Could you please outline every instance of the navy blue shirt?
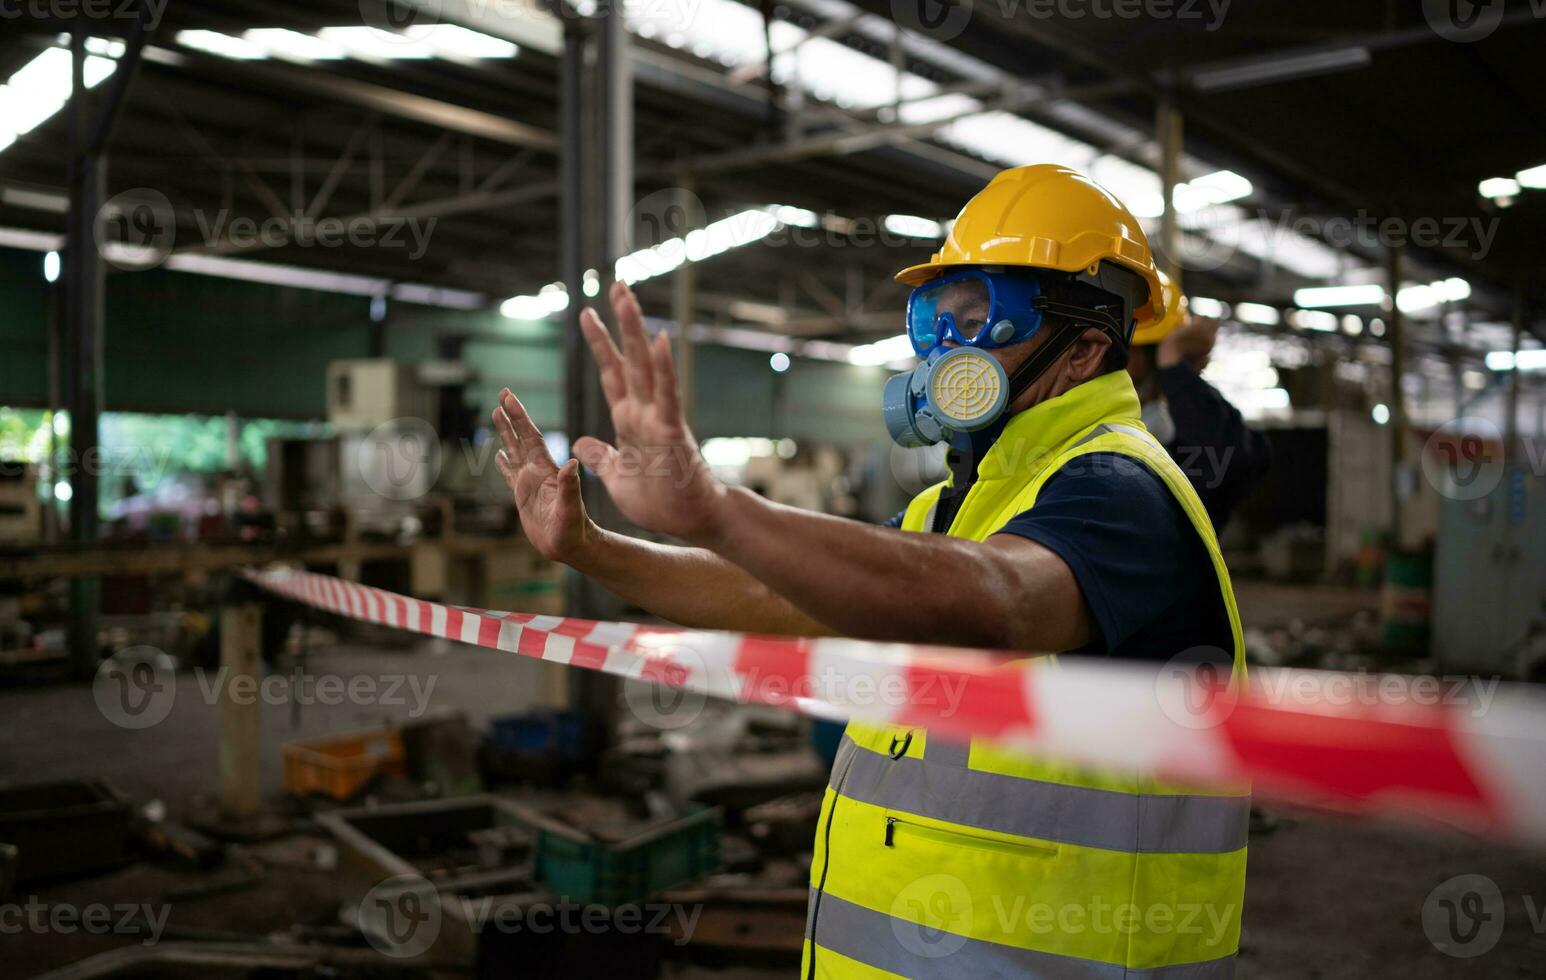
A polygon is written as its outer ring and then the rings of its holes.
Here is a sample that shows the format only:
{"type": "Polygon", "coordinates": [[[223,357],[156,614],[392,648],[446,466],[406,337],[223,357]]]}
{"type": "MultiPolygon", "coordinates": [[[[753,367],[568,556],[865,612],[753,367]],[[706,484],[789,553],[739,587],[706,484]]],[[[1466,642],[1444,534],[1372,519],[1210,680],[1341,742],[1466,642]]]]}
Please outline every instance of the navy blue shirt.
{"type": "MultiPolygon", "coordinates": [[[[1013,534],[1035,541],[1058,555],[1070,567],[1100,634],[1085,648],[1069,652],[1163,661],[1186,652],[1188,660],[1231,664],[1233,641],[1215,571],[1204,544],[1182,508],[1160,478],[1141,463],[1118,453],[1091,453],[1071,461],[1050,478],[1039,493],[1034,507],[1013,519],[997,533],[1013,534]]],[[[958,488],[974,482],[976,466],[967,461],[951,458],[958,488]]],[[[899,527],[901,514],[886,523],[899,527]]]]}

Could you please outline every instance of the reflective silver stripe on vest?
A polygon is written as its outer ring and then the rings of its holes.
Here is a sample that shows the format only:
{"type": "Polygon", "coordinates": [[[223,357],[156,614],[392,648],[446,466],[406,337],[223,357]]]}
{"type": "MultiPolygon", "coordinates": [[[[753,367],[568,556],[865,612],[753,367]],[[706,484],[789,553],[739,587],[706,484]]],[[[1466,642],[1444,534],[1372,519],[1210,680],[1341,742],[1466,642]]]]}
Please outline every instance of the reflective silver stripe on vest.
{"type": "MultiPolygon", "coordinates": [[[[1124,852],[1155,853],[1229,853],[1247,845],[1250,796],[1201,796],[1129,793],[1060,784],[905,757],[896,759],[853,745],[854,756],[840,795],[863,803],[999,833],[1124,852]]],[[[932,743],[924,754],[933,759],[932,743]]]]}
{"type": "Polygon", "coordinates": [[[1141,428],[1115,423],[1101,423],[1075,443],[1073,448],[1077,448],[1102,435],[1116,432],[1124,434],[1142,441],[1158,450],[1163,451],[1163,447],[1152,434],[1141,428]]]}
{"type": "Polygon", "coordinates": [[[969,764],[970,743],[930,737],[925,746],[924,755],[929,763],[954,766],[964,768],[969,764]]]}
{"type": "Polygon", "coordinates": [[[823,897],[819,936],[813,938],[823,948],[879,969],[915,980],[1230,980],[1234,975],[1235,955],[1204,962],[1143,969],[1027,949],[948,933],[880,913],[827,894],[823,897]]]}

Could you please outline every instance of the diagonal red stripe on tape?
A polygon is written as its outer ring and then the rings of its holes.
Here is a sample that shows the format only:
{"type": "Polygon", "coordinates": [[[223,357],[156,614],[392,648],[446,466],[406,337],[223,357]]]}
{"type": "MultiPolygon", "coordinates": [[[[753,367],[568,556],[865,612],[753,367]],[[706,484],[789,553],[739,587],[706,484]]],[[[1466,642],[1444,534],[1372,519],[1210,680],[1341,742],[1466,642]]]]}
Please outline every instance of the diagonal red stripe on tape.
{"type": "Polygon", "coordinates": [[[478,646],[490,648],[497,648],[501,625],[500,620],[491,616],[486,616],[479,619],[478,646]]]}
{"type": "Polygon", "coordinates": [[[518,640],[517,652],[523,655],[541,658],[545,655],[548,636],[544,631],[523,627],[518,640]]]}
{"type": "Polygon", "coordinates": [[[1500,819],[1496,801],[1476,780],[1460,750],[1450,712],[1438,707],[1392,711],[1369,710],[1342,716],[1307,712],[1245,702],[1223,720],[1219,730],[1259,788],[1299,797],[1318,792],[1344,801],[1371,803],[1384,798],[1418,801],[1495,822],[1500,819]]]}

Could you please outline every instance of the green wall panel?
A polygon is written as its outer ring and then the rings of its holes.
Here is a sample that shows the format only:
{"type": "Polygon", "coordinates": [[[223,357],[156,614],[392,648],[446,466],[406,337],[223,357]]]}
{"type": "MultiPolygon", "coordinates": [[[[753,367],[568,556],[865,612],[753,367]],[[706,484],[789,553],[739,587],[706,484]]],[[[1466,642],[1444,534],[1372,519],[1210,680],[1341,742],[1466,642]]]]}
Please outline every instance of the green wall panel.
{"type": "Polygon", "coordinates": [[[43,254],[35,252],[0,249],[0,403],[15,405],[40,405],[47,400],[47,325],[49,313],[49,288],[42,275],[43,254]]]}
{"type": "MultiPolygon", "coordinates": [[[[371,356],[373,331],[368,299],[157,270],[143,273],[116,273],[107,278],[105,342],[107,410],[221,415],[230,409],[248,417],[319,418],[325,414],[325,372],[329,360],[371,356]]],[[[849,443],[885,439],[879,408],[885,370],[797,359],[784,375],[771,371],[767,353],[703,345],[697,351],[694,382],[698,436],[767,436],[849,443]]],[[[468,335],[463,356],[476,375],[467,396],[481,419],[506,384],[518,393],[543,428],[560,428],[563,410],[563,359],[560,329],[548,324],[511,322],[492,310],[465,312],[395,303],[383,331],[384,354],[416,363],[438,358],[437,336],[450,331],[468,335]]],[[[45,401],[49,288],[43,279],[41,253],[0,249],[0,405],[40,405],[45,401]]]]}

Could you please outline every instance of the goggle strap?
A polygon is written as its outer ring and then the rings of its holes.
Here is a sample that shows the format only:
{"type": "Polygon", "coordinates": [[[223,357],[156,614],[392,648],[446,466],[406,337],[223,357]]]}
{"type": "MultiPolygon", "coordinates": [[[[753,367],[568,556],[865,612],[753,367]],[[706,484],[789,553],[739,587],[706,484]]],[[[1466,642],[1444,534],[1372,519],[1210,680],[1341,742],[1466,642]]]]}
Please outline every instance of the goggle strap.
{"type": "Polygon", "coordinates": [[[1104,307],[1091,307],[1059,302],[1042,295],[1037,297],[1034,302],[1035,307],[1045,314],[1049,312],[1087,323],[1108,332],[1118,339],[1122,338],[1123,332],[1119,318],[1104,307]]]}

